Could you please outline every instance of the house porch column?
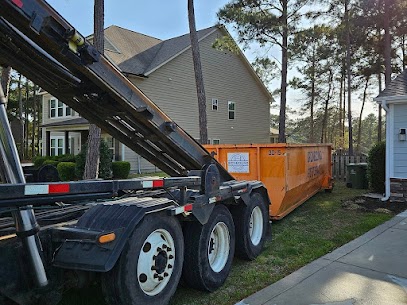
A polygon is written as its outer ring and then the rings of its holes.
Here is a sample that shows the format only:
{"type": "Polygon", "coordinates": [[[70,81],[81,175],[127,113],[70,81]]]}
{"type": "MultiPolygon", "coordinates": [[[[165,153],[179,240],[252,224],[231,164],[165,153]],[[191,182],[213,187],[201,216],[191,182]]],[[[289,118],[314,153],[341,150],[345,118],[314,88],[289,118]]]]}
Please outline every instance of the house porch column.
{"type": "Polygon", "coordinates": [[[68,154],[70,153],[69,140],[69,131],[65,131],[64,138],[65,143],[64,147],[65,149],[64,154],[68,154]]]}
{"type": "Polygon", "coordinates": [[[51,132],[50,131],[46,131],[45,148],[46,149],[45,152],[46,152],[45,154],[46,156],[50,156],[51,144],[51,135],[50,137],[51,132]]]}

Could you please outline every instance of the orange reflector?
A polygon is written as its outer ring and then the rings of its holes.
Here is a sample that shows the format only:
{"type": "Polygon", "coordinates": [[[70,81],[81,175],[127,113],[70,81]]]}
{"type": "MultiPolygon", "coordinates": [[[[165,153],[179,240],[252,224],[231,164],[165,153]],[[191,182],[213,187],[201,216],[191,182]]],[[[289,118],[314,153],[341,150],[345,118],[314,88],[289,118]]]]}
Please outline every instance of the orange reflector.
{"type": "Polygon", "coordinates": [[[98,239],[99,243],[102,244],[108,243],[114,241],[116,237],[115,233],[108,233],[110,234],[101,235],[98,239]]]}

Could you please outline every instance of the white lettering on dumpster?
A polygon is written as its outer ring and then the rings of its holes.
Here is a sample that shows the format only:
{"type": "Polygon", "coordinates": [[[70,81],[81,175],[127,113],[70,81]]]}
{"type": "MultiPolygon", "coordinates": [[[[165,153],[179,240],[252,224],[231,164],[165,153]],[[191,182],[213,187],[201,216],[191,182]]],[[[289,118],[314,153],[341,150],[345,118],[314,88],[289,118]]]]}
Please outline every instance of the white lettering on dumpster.
{"type": "Polygon", "coordinates": [[[249,153],[228,153],[227,156],[228,167],[228,171],[231,173],[249,173],[249,153]]]}

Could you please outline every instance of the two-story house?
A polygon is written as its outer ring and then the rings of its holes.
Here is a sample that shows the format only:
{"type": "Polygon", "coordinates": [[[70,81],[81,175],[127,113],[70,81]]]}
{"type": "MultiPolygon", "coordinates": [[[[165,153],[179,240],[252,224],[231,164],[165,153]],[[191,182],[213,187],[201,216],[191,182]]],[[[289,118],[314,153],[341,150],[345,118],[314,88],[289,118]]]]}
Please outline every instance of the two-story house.
{"type": "MultiPolygon", "coordinates": [[[[230,34],[222,27],[215,26],[198,32],[204,81],[207,101],[208,136],[211,144],[224,143],[268,143],[270,139],[270,105],[272,97],[267,89],[258,77],[242,52],[232,52],[212,47],[216,39],[230,34]]],[[[105,31],[105,55],[140,89],[180,126],[197,139],[199,138],[198,109],[194,74],[189,34],[162,41],[158,39],[115,26],[110,26],[105,31]]],[[[64,153],[78,153],[87,136],[88,122],[68,107],[47,93],[43,93],[43,123],[42,127],[43,155],[54,155],[64,153]]],[[[114,154],[116,160],[130,160],[132,171],[154,171],[154,167],[123,145],[103,134],[114,154]]]]}

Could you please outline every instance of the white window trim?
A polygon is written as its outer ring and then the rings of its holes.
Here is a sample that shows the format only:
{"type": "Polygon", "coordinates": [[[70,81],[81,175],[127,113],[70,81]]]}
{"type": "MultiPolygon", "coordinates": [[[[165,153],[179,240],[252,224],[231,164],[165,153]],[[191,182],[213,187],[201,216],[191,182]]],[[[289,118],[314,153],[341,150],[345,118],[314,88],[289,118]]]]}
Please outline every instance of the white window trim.
{"type": "Polygon", "coordinates": [[[58,156],[58,149],[61,148],[62,148],[62,154],[64,154],[65,150],[65,140],[64,136],[51,136],[50,139],[50,156],[58,156]],[[52,147],[52,145],[51,145],[53,138],[56,142],[56,147],[52,147]],[[59,147],[58,144],[58,140],[61,140],[62,138],[62,147],[59,147]],[[52,154],[52,150],[54,150],[54,155],[52,154]]]}
{"type": "Polygon", "coordinates": [[[211,141],[213,145],[221,144],[220,139],[212,139],[212,141],[211,141]],[[216,141],[219,143],[214,143],[216,141]]]}
{"type": "Polygon", "coordinates": [[[233,101],[228,101],[228,105],[227,108],[228,106],[227,110],[229,111],[227,111],[228,119],[229,120],[236,120],[236,103],[233,101]],[[233,112],[234,114],[234,118],[232,119],[229,117],[230,112],[233,112]],[[230,110],[229,107],[232,103],[234,106],[234,110],[230,110]]]}
{"type": "Polygon", "coordinates": [[[49,118],[52,119],[57,119],[70,117],[74,116],[74,112],[73,109],[66,105],[67,104],[62,103],[62,107],[63,115],[61,116],[58,115],[58,104],[59,100],[55,98],[50,98],[48,102],[49,104],[49,118]],[[55,108],[51,108],[51,101],[55,101],[55,108]],[[67,108],[70,108],[71,113],[70,115],[66,115],[67,108]],[[52,116],[51,114],[51,110],[54,109],[55,109],[55,116],[52,116]]]}
{"type": "Polygon", "coordinates": [[[219,107],[219,100],[215,98],[212,98],[212,104],[211,106],[213,111],[218,111],[219,107]],[[214,106],[216,106],[216,109],[214,109],[214,106]]]}

